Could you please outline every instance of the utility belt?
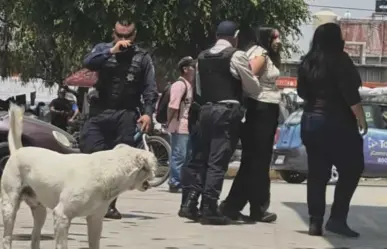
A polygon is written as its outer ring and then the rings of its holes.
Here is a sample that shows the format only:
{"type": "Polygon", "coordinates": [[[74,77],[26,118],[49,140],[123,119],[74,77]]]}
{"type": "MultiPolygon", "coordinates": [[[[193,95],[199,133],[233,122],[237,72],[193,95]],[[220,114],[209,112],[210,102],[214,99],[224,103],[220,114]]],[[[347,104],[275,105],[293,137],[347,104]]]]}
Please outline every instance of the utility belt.
{"type": "Polygon", "coordinates": [[[235,100],[222,100],[224,101],[212,102],[208,102],[204,104],[207,105],[211,105],[226,106],[228,108],[233,108],[241,106],[240,102],[235,100]]]}
{"type": "Polygon", "coordinates": [[[222,100],[224,101],[212,102],[206,102],[205,104],[201,105],[199,103],[195,102],[192,103],[190,107],[188,116],[189,124],[196,124],[199,119],[199,117],[202,106],[215,105],[221,106],[225,106],[230,109],[238,107],[243,108],[243,112],[246,109],[242,107],[239,101],[235,100],[222,100]]]}
{"type": "Polygon", "coordinates": [[[235,109],[237,108],[243,113],[243,117],[241,121],[243,124],[245,121],[245,116],[246,110],[245,106],[240,103],[239,101],[235,100],[222,100],[224,101],[212,102],[208,102],[204,105],[222,106],[224,106],[229,109],[235,109]]]}
{"type": "Polygon", "coordinates": [[[98,104],[93,104],[95,105],[90,105],[89,117],[93,117],[105,112],[108,110],[112,112],[116,111],[125,110],[135,112],[137,113],[138,117],[142,114],[141,113],[140,107],[135,107],[131,108],[125,107],[127,108],[121,108],[113,107],[108,105],[98,104]]]}

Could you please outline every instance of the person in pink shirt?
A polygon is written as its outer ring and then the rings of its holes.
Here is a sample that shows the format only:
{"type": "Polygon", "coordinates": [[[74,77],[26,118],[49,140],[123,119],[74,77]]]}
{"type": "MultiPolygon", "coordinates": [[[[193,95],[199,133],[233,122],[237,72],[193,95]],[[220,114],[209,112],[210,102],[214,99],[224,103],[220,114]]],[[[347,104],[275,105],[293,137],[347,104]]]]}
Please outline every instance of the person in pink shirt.
{"type": "Polygon", "coordinates": [[[171,174],[170,173],[169,188],[170,192],[177,192],[181,189],[180,178],[180,170],[182,166],[184,166],[189,156],[190,147],[189,144],[188,117],[188,112],[192,103],[193,93],[193,83],[195,72],[195,62],[192,57],[184,57],[179,61],[178,65],[181,75],[172,85],[170,91],[170,101],[168,107],[168,130],[171,134],[171,145],[172,151],[170,160],[171,174]]]}

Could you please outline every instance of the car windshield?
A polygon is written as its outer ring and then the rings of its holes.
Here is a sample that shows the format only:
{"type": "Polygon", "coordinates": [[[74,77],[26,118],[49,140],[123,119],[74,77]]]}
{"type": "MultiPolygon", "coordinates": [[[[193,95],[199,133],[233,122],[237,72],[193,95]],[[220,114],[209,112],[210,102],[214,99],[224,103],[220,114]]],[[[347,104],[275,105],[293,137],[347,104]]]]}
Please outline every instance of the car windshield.
{"type": "Polygon", "coordinates": [[[303,112],[303,110],[300,110],[296,111],[291,114],[290,115],[286,120],[284,124],[287,125],[297,125],[301,123],[301,119],[303,112]]]}

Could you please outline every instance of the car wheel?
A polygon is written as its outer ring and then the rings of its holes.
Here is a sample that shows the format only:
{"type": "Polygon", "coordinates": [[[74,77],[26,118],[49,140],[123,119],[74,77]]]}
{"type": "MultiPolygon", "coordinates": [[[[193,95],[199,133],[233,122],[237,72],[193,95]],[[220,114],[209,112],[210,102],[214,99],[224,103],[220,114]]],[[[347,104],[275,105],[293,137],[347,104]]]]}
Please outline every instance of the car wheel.
{"type": "Polygon", "coordinates": [[[4,155],[0,155],[0,180],[3,173],[3,171],[7,162],[9,158],[9,155],[5,154],[7,155],[2,154],[4,155]]]}
{"type": "Polygon", "coordinates": [[[279,171],[280,174],[283,180],[284,180],[288,183],[295,184],[299,184],[303,182],[307,179],[307,176],[304,174],[294,171],[279,171]]]}
{"type": "Polygon", "coordinates": [[[331,177],[329,181],[329,183],[337,183],[339,176],[339,174],[336,167],[334,166],[332,166],[331,173],[331,177]]]}

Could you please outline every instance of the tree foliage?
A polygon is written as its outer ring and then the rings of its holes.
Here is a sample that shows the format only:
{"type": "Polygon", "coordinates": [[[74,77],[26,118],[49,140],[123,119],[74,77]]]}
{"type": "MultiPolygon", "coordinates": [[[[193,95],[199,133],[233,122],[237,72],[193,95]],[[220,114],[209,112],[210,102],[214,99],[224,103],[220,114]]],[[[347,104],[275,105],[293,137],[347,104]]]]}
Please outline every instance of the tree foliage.
{"type": "MultiPolygon", "coordinates": [[[[234,20],[244,27],[253,26],[264,24],[274,25],[280,29],[284,37],[295,36],[300,34],[299,26],[309,18],[308,8],[303,0],[160,0],[95,0],[91,1],[81,0],[0,0],[0,16],[8,18],[2,18],[12,30],[12,61],[11,66],[20,71],[22,78],[40,77],[49,83],[60,83],[68,74],[81,66],[82,57],[89,51],[91,46],[99,42],[111,40],[112,27],[119,16],[136,21],[138,29],[137,41],[141,43],[143,47],[151,49],[160,62],[168,59],[168,63],[156,64],[156,68],[165,66],[165,64],[174,65],[176,58],[188,55],[195,56],[202,50],[214,42],[214,31],[219,21],[227,19],[234,20]]],[[[163,70],[168,73],[167,69],[163,70]]]]}

